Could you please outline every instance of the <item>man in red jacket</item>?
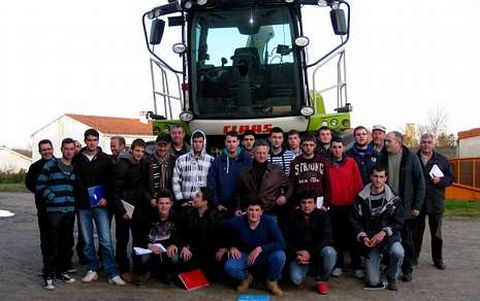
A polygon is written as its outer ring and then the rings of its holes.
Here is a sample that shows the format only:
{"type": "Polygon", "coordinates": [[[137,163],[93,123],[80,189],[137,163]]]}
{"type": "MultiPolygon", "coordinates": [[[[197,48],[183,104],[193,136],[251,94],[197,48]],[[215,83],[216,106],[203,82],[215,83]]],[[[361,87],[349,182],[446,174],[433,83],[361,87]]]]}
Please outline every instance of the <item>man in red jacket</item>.
{"type": "Polygon", "coordinates": [[[363,278],[364,272],[361,268],[361,263],[359,249],[355,242],[355,236],[349,216],[356,194],[363,189],[363,183],[359,169],[354,159],[344,155],[344,145],[343,140],[339,137],[333,137],[330,149],[332,153],[331,162],[328,168],[328,175],[330,182],[330,208],[329,213],[332,225],[334,241],[334,246],[338,254],[336,266],[332,275],[336,277],[340,276],[343,272],[343,251],[348,250],[350,254],[351,262],[351,266],[355,272],[355,276],[359,278],[363,278]]]}

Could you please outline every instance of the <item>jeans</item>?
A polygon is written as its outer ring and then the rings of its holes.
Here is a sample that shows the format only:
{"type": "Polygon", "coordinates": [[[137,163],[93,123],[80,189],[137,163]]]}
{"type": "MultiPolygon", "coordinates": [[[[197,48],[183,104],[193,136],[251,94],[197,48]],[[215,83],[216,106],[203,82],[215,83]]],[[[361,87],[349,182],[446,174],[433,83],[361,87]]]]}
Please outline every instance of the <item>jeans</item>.
{"type": "Polygon", "coordinates": [[[336,261],[337,254],[334,248],[330,246],[324,246],[318,254],[311,254],[311,263],[306,265],[296,263],[295,261],[290,262],[289,269],[289,273],[291,281],[296,285],[301,285],[305,279],[310,268],[311,267],[315,268],[315,278],[317,282],[327,282],[331,279],[331,274],[335,265],[336,261]]]}
{"type": "Polygon", "coordinates": [[[44,255],[44,267],[43,271],[44,277],[53,277],[55,273],[58,274],[62,273],[68,270],[71,266],[72,248],[74,243],[73,238],[74,217],[74,213],[66,213],[56,212],[54,213],[46,213],[45,222],[43,229],[45,232],[44,240],[45,238],[44,255]]]}
{"type": "Polygon", "coordinates": [[[283,250],[279,250],[266,254],[262,253],[258,256],[253,265],[249,266],[248,263],[248,253],[242,252],[240,259],[228,258],[225,264],[224,269],[227,274],[233,278],[239,280],[244,280],[248,278],[248,270],[250,267],[265,266],[267,267],[267,280],[272,281],[276,281],[280,279],[283,268],[285,264],[286,258],[285,254],[283,250]]]}
{"type": "Polygon", "coordinates": [[[119,273],[118,266],[114,259],[114,253],[110,229],[111,219],[107,208],[103,207],[95,207],[97,208],[85,209],[80,209],[79,214],[81,229],[85,243],[84,254],[87,259],[87,269],[94,271],[98,269],[98,261],[95,250],[95,246],[93,232],[93,224],[95,223],[100,247],[102,254],[102,259],[104,264],[104,268],[108,278],[110,279],[120,274],[119,273]]]}
{"type": "MultiPolygon", "coordinates": [[[[366,279],[367,283],[373,286],[380,283],[380,270],[383,253],[382,246],[378,246],[371,249],[365,261],[366,269],[366,279]]],[[[388,266],[386,271],[387,281],[393,281],[397,279],[399,271],[403,261],[404,255],[404,250],[400,242],[395,242],[386,248],[385,252],[388,253],[388,266]]]]}
{"type": "MultiPolygon", "coordinates": [[[[428,214],[428,221],[431,239],[431,254],[434,264],[438,264],[443,262],[443,257],[442,253],[443,249],[443,242],[441,229],[442,227],[442,212],[437,214],[428,214]]],[[[414,223],[413,237],[414,243],[415,254],[415,258],[418,259],[421,250],[423,238],[425,227],[425,220],[426,216],[425,212],[421,212],[420,215],[415,218],[414,223]]]]}

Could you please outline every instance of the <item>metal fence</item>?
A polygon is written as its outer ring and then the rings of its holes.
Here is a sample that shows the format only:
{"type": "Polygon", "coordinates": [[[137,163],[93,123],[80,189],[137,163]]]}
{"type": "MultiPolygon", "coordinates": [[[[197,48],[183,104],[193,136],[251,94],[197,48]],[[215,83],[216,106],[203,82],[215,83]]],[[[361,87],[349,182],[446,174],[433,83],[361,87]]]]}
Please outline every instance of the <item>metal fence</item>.
{"type": "Polygon", "coordinates": [[[453,167],[454,176],[455,178],[454,183],[451,187],[447,188],[447,198],[467,200],[480,200],[480,157],[476,157],[474,158],[455,158],[449,160],[453,167]]]}

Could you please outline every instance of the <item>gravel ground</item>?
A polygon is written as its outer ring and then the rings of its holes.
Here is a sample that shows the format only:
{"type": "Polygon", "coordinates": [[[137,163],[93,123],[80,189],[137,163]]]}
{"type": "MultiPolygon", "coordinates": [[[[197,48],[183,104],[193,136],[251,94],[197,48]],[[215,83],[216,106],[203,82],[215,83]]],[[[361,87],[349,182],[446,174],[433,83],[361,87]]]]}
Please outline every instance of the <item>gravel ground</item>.
{"type": "MultiPolygon", "coordinates": [[[[70,284],[59,283],[54,291],[47,291],[42,288],[42,280],[39,274],[41,267],[41,257],[39,247],[39,237],[34,204],[32,195],[23,193],[0,193],[0,209],[9,210],[16,214],[12,217],[0,217],[0,300],[67,300],[71,301],[108,300],[124,301],[133,300],[236,300],[238,294],[230,288],[219,285],[214,285],[204,289],[188,292],[180,288],[166,286],[156,282],[150,282],[147,287],[140,288],[133,285],[122,287],[115,287],[107,283],[103,275],[98,281],[90,284],[84,284],[79,281],[86,269],[82,266],[77,266],[76,283],[70,284]]],[[[315,300],[319,298],[328,300],[480,300],[480,238],[480,219],[449,218],[444,220],[443,230],[445,239],[445,260],[448,268],[444,271],[435,270],[430,261],[428,234],[425,238],[424,250],[414,273],[414,280],[410,283],[399,282],[399,292],[383,291],[370,292],[362,290],[363,284],[349,275],[334,279],[330,285],[330,295],[320,296],[308,289],[300,290],[287,285],[285,289],[286,293],[284,297],[270,299],[297,300],[315,300]]],[[[262,290],[252,289],[251,293],[266,293],[262,290]]]]}

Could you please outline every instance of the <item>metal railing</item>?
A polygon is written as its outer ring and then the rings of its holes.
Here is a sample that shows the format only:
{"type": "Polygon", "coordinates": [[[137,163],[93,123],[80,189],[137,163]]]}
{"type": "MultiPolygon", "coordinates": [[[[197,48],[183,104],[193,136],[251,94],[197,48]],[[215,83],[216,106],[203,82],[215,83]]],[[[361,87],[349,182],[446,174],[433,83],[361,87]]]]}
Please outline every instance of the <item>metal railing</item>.
{"type": "Polygon", "coordinates": [[[155,114],[158,114],[157,96],[158,97],[163,99],[164,118],[169,119],[173,119],[172,106],[172,101],[174,100],[178,101],[183,108],[183,96],[181,88],[181,80],[179,74],[173,72],[167,68],[159,61],[153,58],[150,58],[151,77],[152,83],[152,91],[154,102],[154,110],[155,114]],[[172,94],[170,88],[171,82],[176,80],[178,89],[178,95],[172,94]],[[159,83],[159,90],[157,90],[155,70],[159,70],[160,74],[159,83]],[[173,74],[174,78],[171,78],[173,74]]]}
{"type": "Polygon", "coordinates": [[[475,158],[454,158],[449,160],[453,167],[454,175],[455,179],[454,184],[458,185],[465,188],[469,188],[480,191],[480,156],[475,158]]]}

